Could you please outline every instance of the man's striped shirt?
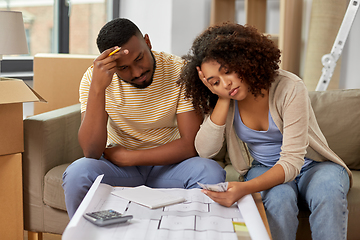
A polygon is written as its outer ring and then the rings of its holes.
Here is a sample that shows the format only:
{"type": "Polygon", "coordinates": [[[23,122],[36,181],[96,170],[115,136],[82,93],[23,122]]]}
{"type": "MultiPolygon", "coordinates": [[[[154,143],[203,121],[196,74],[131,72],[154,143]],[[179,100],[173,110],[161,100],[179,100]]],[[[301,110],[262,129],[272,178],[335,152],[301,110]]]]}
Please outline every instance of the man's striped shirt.
{"type": "MultiPolygon", "coordinates": [[[[184,93],[176,83],[179,78],[179,75],[184,62],[181,58],[167,53],[152,51],[156,60],[156,67],[152,84],[146,88],[142,89],[137,88],[119,79],[115,73],[112,81],[106,90],[106,110],[109,116],[108,127],[108,144],[113,143],[117,143],[130,150],[145,149],[153,148],[178,139],[180,135],[177,127],[176,114],[194,110],[190,101],[184,99],[184,93]]],[[[80,91],[81,112],[86,111],[86,106],[92,75],[93,68],[91,66],[85,73],[81,81],[80,87],[80,91]]]]}

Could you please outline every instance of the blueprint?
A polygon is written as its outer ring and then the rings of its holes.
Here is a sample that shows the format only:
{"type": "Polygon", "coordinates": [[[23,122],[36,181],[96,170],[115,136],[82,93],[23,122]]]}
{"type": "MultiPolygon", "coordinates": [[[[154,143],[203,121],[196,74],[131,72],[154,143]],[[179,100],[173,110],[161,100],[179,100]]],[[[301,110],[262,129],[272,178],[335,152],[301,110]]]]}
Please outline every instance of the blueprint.
{"type": "MultiPolygon", "coordinates": [[[[216,203],[204,194],[198,189],[157,189],[174,196],[183,197],[186,201],[154,209],[130,201],[120,197],[118,193],[127,188],[115,187],[100,183],[101,180],[100,175],[91,188],[63,233],[62,240],[79,239],[94,239],[99,240],[104,239],[141,240],[170,240],[174,239],[185,240],[238,240],[238,236],[234,230],[233,222],[246,222],[241,213],[237,204],[227,208],[216,203]],[[111,225],[104,227],[99,227],[89,222],[83,217],[83,213],[101,210],[111,209],[127,215],[133,215],[133,219],[126,223],[111,225]]],[[[267,239],[263,236],[257,239],[267,239]]],[[[251,233],[251,239],[255,239],[251,233]]],[[[256,233],[259,229],[256,226],[256,233]]],[[[263,224],[260,218],[260,224],[263,224]]],[[[256,208],[256,213],[259,214],[256,208]]]]}

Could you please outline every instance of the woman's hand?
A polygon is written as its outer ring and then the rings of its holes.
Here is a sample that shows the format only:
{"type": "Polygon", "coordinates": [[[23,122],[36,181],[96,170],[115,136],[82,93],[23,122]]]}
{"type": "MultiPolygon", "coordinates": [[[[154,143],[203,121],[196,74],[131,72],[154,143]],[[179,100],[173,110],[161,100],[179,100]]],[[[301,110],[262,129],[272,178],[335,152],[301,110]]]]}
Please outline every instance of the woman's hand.
{"type": "Polygon", "coordinates": [[[248,194],[245,190],[243,186],[246,183],[242,182],[229,182],[228,184],[228,188],[226,192],[217,192],[206,190],[202,190],[203,194],[204,193],[216,202],[224,206],[229,207],[231,206],[240,199],[247,194],[248,194]]]}
{"type": "Polygon", "coordinates": [[[214,92],[214,88],[211,85],[206,79],[203,73],[200,68],[200,67],[197,66],[196,68],[198,72],[198,75],[200,79],[203,83],[212,93],[217,95],[215,91],[214,92]]]}
{"type": "Polygon", "coordinates": [[[215,192],[207,190],[202,190],[203,194],[204,193],[216,202],[224,206],[229,207],[240,199],[245,195],[266,190],[283,183],[285,178],[285,173],[281,165],[277,164],[267,171],[261,175],[255,178],[248,181],[242,182],[228,182],[228,188],[226,192],[215,192]]]}
{"type": "Polygon", "coordinates": [[[218,125],[222,125],[225,124],[228,111],[230,104],[230,98],[223,98],[217,94],[212,85],[208,82],[200,68],[200,67],[197,66],[196,68],[198,72],[199,77],[203,83],[211,92],[219,97],[215,107],[212,113],[210,119],[211,117],[212,122],[218,125]]]}

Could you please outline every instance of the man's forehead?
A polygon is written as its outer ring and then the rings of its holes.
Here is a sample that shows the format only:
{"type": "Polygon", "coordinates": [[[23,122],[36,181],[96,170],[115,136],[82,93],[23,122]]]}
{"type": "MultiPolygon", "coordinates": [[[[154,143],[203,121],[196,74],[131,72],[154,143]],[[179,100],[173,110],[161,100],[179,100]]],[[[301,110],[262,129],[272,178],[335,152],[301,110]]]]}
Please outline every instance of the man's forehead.
{"type": "Polygon", "coordinates": [[[124,44],[121,48],[123,50],[127,49],[129,52],[129,53],[118,59],[117,63],[119,64],[117,65],[128,64],[133,61],[146,50],[146,44],[142,44],[144,43],[144,40],[135,36],[134,36],[130,38],[128,42],[124,44]]]}

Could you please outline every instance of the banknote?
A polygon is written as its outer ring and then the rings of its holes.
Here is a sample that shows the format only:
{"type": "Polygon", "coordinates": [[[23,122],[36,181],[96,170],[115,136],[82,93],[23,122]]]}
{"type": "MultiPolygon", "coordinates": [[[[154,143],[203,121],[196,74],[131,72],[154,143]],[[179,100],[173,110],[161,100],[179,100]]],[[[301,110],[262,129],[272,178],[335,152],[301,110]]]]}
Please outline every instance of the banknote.
{"type": "Polygon", "coordinates": [[[216,184],[203,184],[198,182],[196,183],[204,189],[217,192],[223,192],[227,191],[228,186],[228,182],[223,182],[216,184]]]}

